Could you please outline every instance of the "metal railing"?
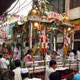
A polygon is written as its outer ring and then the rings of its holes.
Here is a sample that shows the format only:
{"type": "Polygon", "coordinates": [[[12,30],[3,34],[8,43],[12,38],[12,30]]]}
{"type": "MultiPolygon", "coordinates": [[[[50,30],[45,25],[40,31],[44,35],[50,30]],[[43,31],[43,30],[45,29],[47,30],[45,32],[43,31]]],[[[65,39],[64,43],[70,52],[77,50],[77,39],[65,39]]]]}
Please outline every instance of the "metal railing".
{"type": "MultiPolygon", "coordinates": [[[[49,65],[49,61],[50,60],[46,61],[46,65],[44,65],[44,60],[39,60],[41,61],[28,62],[33,65],[29,66],[27,66],[29,70],[30,73],[33,73],[44,72],[44,71],[47,65],[48,66],[49,65]]],[[[66,62],[65,67],[72,69],[73,69],[77,70],[78,68],[78,66],[77,68],[78,64],[76,60],[74,62],[70,62],[69,59],[66,59],[67,63],[66,62]]],[[[61,61],[57,61],[57,67],[63,67],[63,63],[61,61]]]]}

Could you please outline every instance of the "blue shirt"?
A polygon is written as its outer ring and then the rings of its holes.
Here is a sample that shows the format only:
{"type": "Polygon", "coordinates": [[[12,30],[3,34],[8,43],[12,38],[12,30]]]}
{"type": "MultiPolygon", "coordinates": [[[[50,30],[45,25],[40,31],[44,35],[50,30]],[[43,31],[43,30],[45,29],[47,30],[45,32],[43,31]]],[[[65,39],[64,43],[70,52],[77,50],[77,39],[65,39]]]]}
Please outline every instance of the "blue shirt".
{"type": "Polygon", "coordinates": [[[80,80],[80,74],[75,74],[73,80],[80,80]]]}

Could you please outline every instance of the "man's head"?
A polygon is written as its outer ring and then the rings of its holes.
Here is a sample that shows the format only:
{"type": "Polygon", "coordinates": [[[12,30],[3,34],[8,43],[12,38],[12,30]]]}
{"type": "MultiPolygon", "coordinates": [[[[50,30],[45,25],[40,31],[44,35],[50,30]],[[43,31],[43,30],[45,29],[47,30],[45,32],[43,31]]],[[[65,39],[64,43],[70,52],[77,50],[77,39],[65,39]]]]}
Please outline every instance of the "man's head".
{"type": "Polygon", "coordinates": [[[51,60],[49,63],[49,65],[51,68],[56,69],[57,65],[57,62],[55,60],[51,60]]]}
{"type": "Polygon", "coordinates": [[[21,64],[20,60],[15,60],[15,65],[16,67],[20,67],[21,65],[21,64]]]}
{"type": "Polygon", "coordinates": [[[1,53],[0,56],[1,59],[3,57],[1,53]]]}
{"type": "Polygon", "coordinates": [[[55,51],[53,51],[51,57],[51,59],[55,59],[57,54],[57,52],[55,51]]]}
{"type": "Polygon", "coordinates": [[[6,70],[8,71],[3,72],[1,76],[1,80],[14,80],[14,72],[10,70],[6,70]]]}

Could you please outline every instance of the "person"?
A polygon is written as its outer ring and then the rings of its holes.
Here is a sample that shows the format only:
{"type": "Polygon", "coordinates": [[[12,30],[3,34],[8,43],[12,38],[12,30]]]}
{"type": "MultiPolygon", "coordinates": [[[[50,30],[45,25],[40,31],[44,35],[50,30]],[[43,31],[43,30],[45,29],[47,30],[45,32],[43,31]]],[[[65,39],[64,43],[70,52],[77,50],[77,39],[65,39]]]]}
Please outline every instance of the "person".
{"type": "MultiPolygon", "coordinates": [[[[16,67],[13,71],[15,75],[14,78],[16,80],[22,80],[23,79],[22,76],[21,71],[23,73],[21,66],[21,61],[19,60],[15,60],[15,67],[16,67]]],[[[24,69],[27,71],[26,74],[28,72],[27,68],[24,69]]],[[[25,76],[25,72],[24,70],[24,74],[25,76]]],[[[26,76],[27,78],[27,75],[26,76]]]]}
{"type": "Polygon", "coordinates": [[[76,61],[75,56],[73,51],[72,49],[69,53],[69,66],[70,68],[74,68],[71,64],[75,62],[76,61]]]}
{"type": "Polygon", "coordinates": [[[4,58],[2,54],[0,54],[0,68],[3,69],[8,69],[9,61],[5,58],[4,58]]]}
{"type": "Polygon", "coordinates": [[[29,76],[29,73],[27,68],[22,68],[21,71],[21,75],[23,80],[27,80],[29,76]]]}
{"type": "Polygon", "coordinates": [[[1,79],[0,80],[14,80],[14,72],[10,70],[7,70],[1,74],[1,79]]]}
{"type": "Polygon", "coordinates": [[[58,55],[56,51],[53,51],[51,57],[51,59],[56,59],[57,54],[58,55]]]}
{"type": "Polygon", "coordinates": [[[64,51],[63,44],[60,44],[60,46],[58,50],[57,51],[60,56],[63,57],[64,52],[63,54],[64,51]]]}
{"type": "Polygon", "coordinates": [[[28,51],[25,55],[23,59],[23,60],[26,64],[27,66],[31,66],[32,65],[31,61],[32,63],[33,59],[32,55],[33,51],[31,49],[29,50],[28,51]]]}
{"type": "Polygon", "coordinates": [[[51,73],[55,71],[56,65],[56,61],[55,60],[51,60],[49,63],[49,68],[47,65],[46,68],[45,79],[48,80],[49,80],[49,76],[51,73]],[[53,70],[52,65],[52,64],[55,65],[53,70]]]}
{"type": "MultiPolygon", "coordinates": [[[[48,76],[49,80],[61,80],[62,75],[64,75],[64,76],[69,74],[73,72],[73,70],[65,68],[62,67],[62,68],[57,67],[57,62],[55,60],[51,60],[49,64],[51,69],[53,70],[48,76]]],[[[68,78],[68,77],[67,76],[67,78],[68,78]]]]}
{"type": "Polygon", "coordinates": [[[77,52],[77,56],[78,66],[78,70],[80,74],[80,48],[78,48],[77,52]]]}
{"type": "Polygon", "coordinates": [[[21,73],[21,64],[20,60],[15,60],[15,67],[16,67],[13,71],[15,75],[14,78],[16,80],[22,80],[21,73]]]}
{"type": "Polygon", "coordinates": [[[18,49],[17,44],[14,48],[13,59],[15,60],[20,59],[19,47],[18,49]]]}
{"type": "Polygon", "coordinates": [[[8,48],[7,54],[12,57],[13,55],[13,50],[12,52],[11,48],[8,48]]]}
{"type": "Polygon", "coordinates": [[[46,61],[50,61],[51,59],[51,57],[47,52],[46,57],[46,61]]]}
{"type": "Polygon", "coordinates": [[[80,80],[80,74],[78,73],[74,75],[73,80],[80,80]]]}
{"type": "Polygon", "coordinates": [[[73,51],[70,51],[69,54],[69,60],[73,61],[74,63],[74,56],[75,56],[73,51]]]}
{"type": "Polygon", "coordinates": [[[29,44],[30,43],[26,42],[25,47],[25,53],[27,53],[29,49],[29,44]]]}

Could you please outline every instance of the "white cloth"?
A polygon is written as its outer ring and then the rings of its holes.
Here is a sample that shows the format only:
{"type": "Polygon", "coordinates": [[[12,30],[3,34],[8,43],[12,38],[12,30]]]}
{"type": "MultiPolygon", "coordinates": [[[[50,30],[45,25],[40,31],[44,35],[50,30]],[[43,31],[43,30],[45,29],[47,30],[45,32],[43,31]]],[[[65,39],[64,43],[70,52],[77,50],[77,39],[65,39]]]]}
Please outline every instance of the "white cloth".
{"type": "Polygon", "coordinates": [[[21,73],[28,73],[28,69],[26,68],[22,68],[21,71],[21,73]]]}
{"type": "Polygon", "coordinates": [[[75,61],[74,54],[73,52],[70,52],[69,56],[69,60],[72,62],[74,62],[75,61]]]}
{"type": "Polygon", "coordinates": [[[51,56],[50,55],[46,55],[46,61],[50,61],[51,60],[51,56]]]}
{"type": "Polygon", "coordinates": [[[77,52],[77,60],[79,60],[78,62],[78,66],[79,72],[80,73],[80,51],[78,49],[77,52]]]}
{"type": "Polygon", "coordinates": [[[22,68],[18,67],[12,71],[15,73],[14,80],[22,80],[21,73],[21,69],[22,68]]]}
{"type": "Polygon", "coordinates": [[[9,64],[9,61],[4,58],[0,58],[0,68],[3,69],[7,69],[9,64]]]}
{"type": "Polygon", "coordinates": [[[77,52],[77,59],[80,60],[80,51],[78,49],[77,52]]]}
{"type": "Polygon", "coordinates": [[[59,49],[58,49],[57,53],[62,57],[64,53],[63,48],[59,49]]]}
{"type": "Polygon", "coordinates": [[[31,79],[27,79],[30,80],[42,80],[39,78],[33,78],[31,79]]]}
{"type": "Polygon", "coordinates": [[[21,50],[17,49],[17,47],[14,48],[13,59],[15,60],[20,59],[20,51],[21,50]]]}

